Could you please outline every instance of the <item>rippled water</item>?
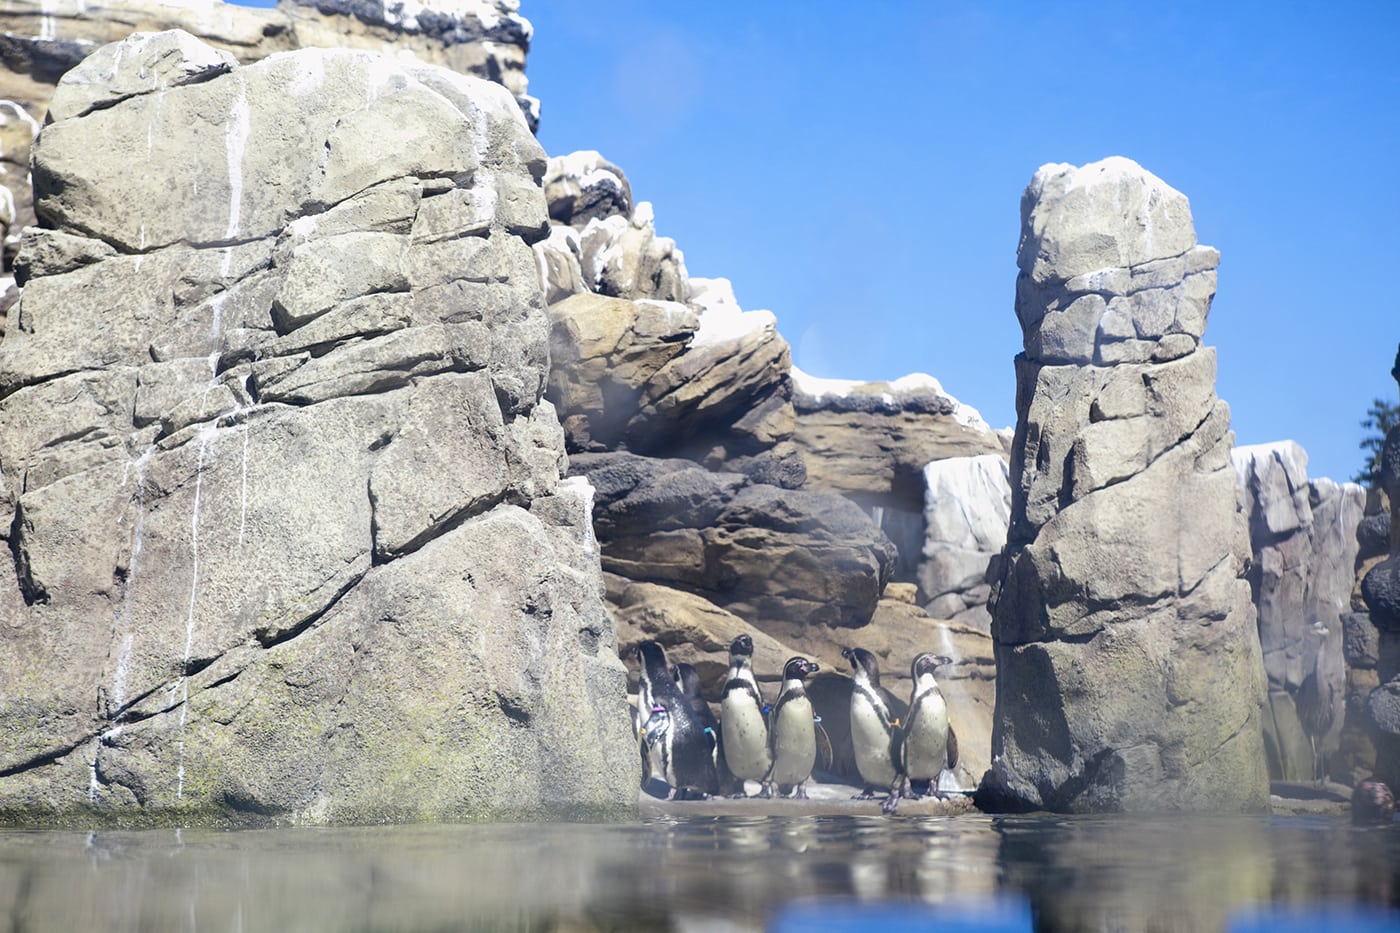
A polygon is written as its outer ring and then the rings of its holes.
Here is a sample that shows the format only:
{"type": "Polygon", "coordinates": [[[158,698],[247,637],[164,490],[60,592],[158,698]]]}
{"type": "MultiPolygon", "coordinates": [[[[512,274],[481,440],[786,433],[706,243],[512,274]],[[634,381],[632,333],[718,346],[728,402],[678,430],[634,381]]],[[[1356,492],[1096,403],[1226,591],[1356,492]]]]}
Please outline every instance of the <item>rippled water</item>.
{"type": "Polygon", "coordinates": [[[991,929],[1369,930],[1400,926],[1400,826],[1360,830],[1335,817],[1171,819],[973,815],[941,818],[823,817],[698,817],[606,826],[566,824],[295,829],[233,832],[0,832],[0,930],[722,930],[991,929]]]}

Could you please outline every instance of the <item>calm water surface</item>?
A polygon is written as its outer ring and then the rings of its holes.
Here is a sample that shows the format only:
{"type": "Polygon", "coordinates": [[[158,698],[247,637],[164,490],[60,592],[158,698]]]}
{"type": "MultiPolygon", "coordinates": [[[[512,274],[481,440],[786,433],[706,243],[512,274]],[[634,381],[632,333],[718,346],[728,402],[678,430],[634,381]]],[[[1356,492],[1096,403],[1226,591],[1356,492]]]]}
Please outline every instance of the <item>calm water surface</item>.
{"type": "Polygon", "coordinates": [[[1400,929],[1400,826],[1360,830],[1334,817],[1245,818],[993,817],[976,815],[938,818],[824,817],[698,817],[609,826],[563,824],[299,829],[232,832],[176,831],[71,833],[0,831],[0,930],[562,930],[949,930],[1106,929],[1185,930],[1400,929]]]}

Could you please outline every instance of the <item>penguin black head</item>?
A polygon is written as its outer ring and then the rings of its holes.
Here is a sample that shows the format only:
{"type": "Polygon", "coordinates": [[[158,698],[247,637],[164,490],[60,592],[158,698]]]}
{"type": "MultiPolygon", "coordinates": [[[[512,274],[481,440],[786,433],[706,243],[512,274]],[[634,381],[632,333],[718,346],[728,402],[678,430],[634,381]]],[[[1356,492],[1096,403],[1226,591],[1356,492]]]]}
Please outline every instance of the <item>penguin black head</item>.
{"type": "Polygon", "coordinates": [[[729,649],[731,658],[736,657],[752,657],[754,651],[754,647],[752,639],[747,633],[737,636],[732,642],[729,649]]]}
{"type": "Polygon", "coordinates": [[[874,655],[865,649],[848,647],[842,650],[842,656],[850,662],[854,673],[857,678],[863,673],[868,679],[872,687],[879,687],[879,676],[878,663],[874,655]]]}
{"type": "Polygon", "coordinates": [[[664,651],[660,644],[654,641],[646,641],[638,644],[634,650],[639,661],[643,672],[654,684],[669,677],[664,651]]]}
{"type": "Polygon", "coordinates": [[[937,668],[952,663],[952,659],[945,656],[936,655],[929,653],[922,653],[915,658],[911,667],[912,678],[916,681],[925,673],[933,674],[937,668]]]}
{"type": "Polygon", "coordinates": [[[800,656],[796,656],[786,662],[783,676],[784,680],[801,680],[819,670],[819,665],[800,656]]]}

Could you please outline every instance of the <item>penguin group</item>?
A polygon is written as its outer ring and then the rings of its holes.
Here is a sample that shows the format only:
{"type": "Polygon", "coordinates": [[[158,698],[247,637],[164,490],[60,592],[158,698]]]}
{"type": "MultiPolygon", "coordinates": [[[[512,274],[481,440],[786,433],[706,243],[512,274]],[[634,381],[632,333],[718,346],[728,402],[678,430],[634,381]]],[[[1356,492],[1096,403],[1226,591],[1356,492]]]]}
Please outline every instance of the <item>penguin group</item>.
{"type": "MultiPolygon", "coordinates": [[[[747,796],[745,781],[758,782],[760,797],[782,796],[804,799],[817,758],[819,722],[805,688],[806,680],[819,670],[819,664],[797,655],[785,663],[779,693],[772,705],[766,703],[753,669],[754,644],[750,636],[742,633],[731,642],[718,721],[701,695],[698,672],[689,664],[667,665],[664,649],[655,641],[642,642],[633,651],[640,668],[636,722],[645,783],[652,778],[667,785],[666,799],[747,796]]],[[[845,648],[841,654],[852,666],[850,716],[852,750],[864,789],[857,799],[868,799],[885,790],[884,812],[895,813],[900,799],[936,794],[939,774],[957,765],[957,740],[933,672],[951,659],[926,653],[915,658],[912,665],[913,691],[904,723],[894,719],[880,694],[878,663],[872,654],[861,648],[845,648]]]]}
{"type": "Polygon", "coordinates": [[[816,758],[816,721],[803,682],[820,667],[803,657],[793,657],[785,664],[783,685],[777,702],[769,708],[765,703],[752,668],[753,641],[749,635],[740,635],[730,645],[730,662],[718,722],[701,694],[698,673],[688,664],[667,665],[663,647],[653,640],[640,643],[634,651],[640,665],[637,718],[643,773],[664,782],[669,788],[667,799],[725,795],[744,797],[744,780],[758,781],[764,798],[775,793],[803,798],[816,758]]]}
{"type": "Polygon", "coordinates": [[[919,798],[930,795],[941,796],[937,786],[941,771],[955,769],[958,761],[957,737],[949,721],[947,706],[933,673],[939,667],[952,662],[949,658],[922,652],[910,665],[913,684],[908,712],[903,723],[893,717],[880,694],[878,662],[870,652],[860,648],[845,648],[841,654],[852,665],[853,681],[850,707],[851,739],[857,769],[866,787],[856,799],[871,799],[879,789],[888,792],[882,810],[893,815],[902,797],[919,798]]]}

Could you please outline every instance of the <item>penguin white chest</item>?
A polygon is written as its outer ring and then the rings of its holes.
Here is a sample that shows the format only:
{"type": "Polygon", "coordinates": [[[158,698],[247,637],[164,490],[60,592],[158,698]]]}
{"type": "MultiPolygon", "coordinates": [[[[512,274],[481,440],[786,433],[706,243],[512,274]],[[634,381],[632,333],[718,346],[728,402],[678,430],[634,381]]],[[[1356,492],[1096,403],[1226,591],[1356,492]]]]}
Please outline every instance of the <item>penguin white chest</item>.
{"type": "Polygon", "coordinates": [[[869,784],[887,787],[892,785],[897,774],[890,756],[891,736],[880,713],[868,696],[858,689],[852,695],[851,710],[851,737],[856,764],[861,777],[869,784]]]}
{"type": "Polygon", "coordinates": [[[815,727],[811,703],[805,696],[782,703],[774,722],[772,780],[781,785],[799,784],[810,777],[816,755],[815,727]]]}
{"type": "Polygon", "coordinates": [[[911,779],[936,780],[947,764],[947,743],[949,722],[946,704],[940,692],[935,689],[919,696],[910,715],[910,730],[905,739],[906,772],[911,779]]]}
{"type": "Polygon", "coordinates": [[[723,737],[725,758],[731,772],[737,777],[750,780],[763,781],[767,775],[771,762],[768,746],[767,728],[761,707],[747,692],[732,691],[726,694],[721,704],[721,728],[723,737]]]}
{"type": "Polygon", "coordinates": [[[653,711],[643,726],[643,740],[647,753],[649,766],[653,775],[674,786],[676,778],[673,765],[671,720],[667,710],[658,708],[653,711]]]}

